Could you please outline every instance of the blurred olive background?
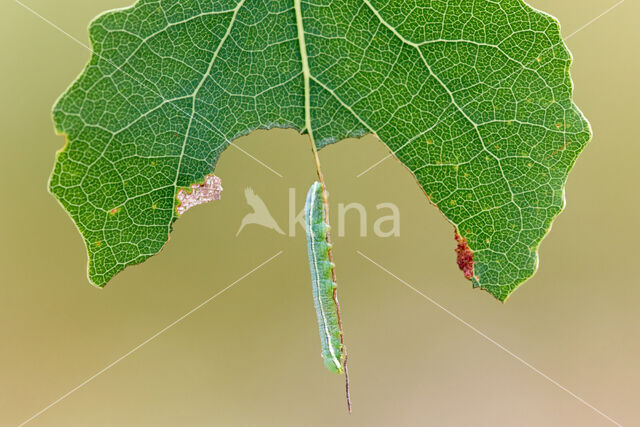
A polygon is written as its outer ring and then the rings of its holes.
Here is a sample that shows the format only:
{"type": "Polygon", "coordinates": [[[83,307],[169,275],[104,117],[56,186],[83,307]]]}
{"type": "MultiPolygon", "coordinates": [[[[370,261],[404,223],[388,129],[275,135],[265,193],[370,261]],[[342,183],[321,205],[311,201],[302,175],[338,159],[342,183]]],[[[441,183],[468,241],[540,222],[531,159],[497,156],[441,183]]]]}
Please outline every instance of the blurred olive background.
{"type": "MultiPolygon", "coordinates": [[[[629,0],[567,41],[574,55],[575,100],[590,120],[596,135],[577,163],[567,185],[567,207],[542,245],[540,271],[502,306],[485,292],[473,290],[455,264],[453,229],[431,205],[400,163],[389,159],[359,179],[355,176],[388,153],[383,144],[372,137],[338,143],[320,152],[335,216],[337,203],[359,202],[368,208],[368,233],[381,213],[375,206],[386,201],[397,204],[401,212],[401,237],[394,238],[360,237],[357,215],[350,213],[345,237],[336,239],[335,253],[351,373],[354,414],[346,414],[342,378],[327,372],[321,361],[302,228],[291,238],[252,224],[235,237],[241,218],[251,210],[244,201],[244,188],[251,187],[264,199],[281,228],[288,230],[289,188],[296,189],[296,211],[301,210],[306,190],[315,176],[308,140],[292,131],[260,131],[239,140],[238,144],[284,176],[280,178],[235,148],[227,149],[216,170],[225,188],[221,201],[192,210],[176,223],[170,242],[159,255],[118,275],[104,290],[91,287],[86,278],[86,249],[72,222],[45,187],[56,153],[64,139],[53,134],[50,107],[83,68],[90,52],[12,0],[0,4],[0,80],[2,145],[0,168],[4,206],[0,213],[0,425],[18,425],[217,292],[281,250],[281,255],[33,420],[33,426],[300,426],[347,425],[362,426],[415,425],[452,426],[605,426],[610,422],[356,253],[358,249],[622,424],[640,425],[639,225],[638,144],[638,2],[629,0]]],[[[132,0],[23,0],[30,7],[86,44],[88,22],[102,10],[129,5],[132,0]]],[[[603,0],[535,0],[533,5],[558,17],[567,36],[614,4],[603,0]]]]}

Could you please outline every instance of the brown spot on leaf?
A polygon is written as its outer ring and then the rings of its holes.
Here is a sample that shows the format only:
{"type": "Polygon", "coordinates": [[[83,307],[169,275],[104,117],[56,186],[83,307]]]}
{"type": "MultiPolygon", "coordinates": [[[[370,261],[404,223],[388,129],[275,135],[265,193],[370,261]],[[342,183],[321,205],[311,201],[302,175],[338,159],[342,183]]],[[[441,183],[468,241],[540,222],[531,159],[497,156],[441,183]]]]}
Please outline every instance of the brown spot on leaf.
{"type": "Polygon", "coordinates": [[[458,244],[456,248],[457,258],[457,263],[460,269],[464,274],[465,278],[471,280],[474,275],[473,268],[473,252],[469,247],[467,243],[465,238],[459,235],[457,228],[455,231],[455,238],[458,244]]]}
{"type": "Polygon", "coordinates": [[[220,199],[222,188],[220,178],[214,175],[207,175],[203,184],[191,184],[191,192],[189,193],[184,189],[180,189],[177,194],[177,198],[179,203],[176,209],[178,214],[181,215],[187,210],[194,206],[220,199]]]}
{"type": "Polygon", "coordinates": [[[555,155],[564,151],[569,145],[573,141],[568,141],[568,142],[558,149],[550,153],[545,156],[545,159],[555,155]]]}

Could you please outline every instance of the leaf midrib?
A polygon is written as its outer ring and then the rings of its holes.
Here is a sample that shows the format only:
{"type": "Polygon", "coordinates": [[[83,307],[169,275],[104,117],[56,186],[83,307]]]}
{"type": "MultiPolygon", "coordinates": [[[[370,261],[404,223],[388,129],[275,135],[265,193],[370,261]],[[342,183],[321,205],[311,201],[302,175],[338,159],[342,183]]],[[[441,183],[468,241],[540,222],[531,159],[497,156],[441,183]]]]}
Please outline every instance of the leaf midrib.
{"type": "MultiPolygon", "coordinates": [[[[192,96],[192,109],[182,145],[173,185],[176,191],[178,187],[178,181],[187,143],[191,130],[194,118],[196,114],[196,101],[198,93],[204,84],[204,83],[210,76],[211,71],[221,49],[228,38],[236,21],[238,13],[244,4],[246,0],[240,0],[234,9],[230,22],[224,35],[221,39],[208,65],[208,67],[198,85],[195,89],[192,96]]],[[[175,213],[177,198],[173,198],[172,212],[175,213]]],[[[171,232],[171,220],[168,225],[168,231],[171,232]]]]}

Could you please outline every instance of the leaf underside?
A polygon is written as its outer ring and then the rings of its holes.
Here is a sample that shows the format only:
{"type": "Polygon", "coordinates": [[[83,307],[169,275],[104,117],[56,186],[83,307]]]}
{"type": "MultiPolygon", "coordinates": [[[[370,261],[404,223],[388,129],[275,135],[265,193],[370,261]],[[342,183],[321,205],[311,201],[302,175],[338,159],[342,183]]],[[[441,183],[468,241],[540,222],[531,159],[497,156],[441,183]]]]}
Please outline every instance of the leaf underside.
{"type": "Polygon", "coordinates": [[[104,286],[116,273],[157,253],[168,239],[176,218],[176,193],[211,174],[221,154],[233,140],[256,129],[279,127],[304,131],[307,111],[317,147],[373,132],[415,176],[422,189],[460,233],[473,253],[473,283],[502,300],[535,273],[538,261],[537,248],[564,204],[564,187],[569,170],[591,136],[589,125],[572,101],[571,57],[561,37],[558,21],[518,0],[409,1],[405,0],[316,0],[298,3],[302,21],[297,20],[293,1],[141,0],[132,7],[102,14],[89,25],[93,54],[85,70],[59,100],[52,111],[56,129],[67,137],[67,145],[58,153],[49,188],[72,217],[84,238],[89,255],[89,278],[95,285],[104,286]],[[303,68],[299,29],[302,33],[308,61],[303,68]]]}

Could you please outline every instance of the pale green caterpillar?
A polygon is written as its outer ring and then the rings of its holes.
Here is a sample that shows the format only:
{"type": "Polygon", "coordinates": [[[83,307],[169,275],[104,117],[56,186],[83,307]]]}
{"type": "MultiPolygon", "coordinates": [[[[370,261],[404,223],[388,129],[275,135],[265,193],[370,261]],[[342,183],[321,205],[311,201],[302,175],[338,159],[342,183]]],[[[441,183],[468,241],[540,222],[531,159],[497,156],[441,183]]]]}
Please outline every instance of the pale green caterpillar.
{"type": "Polygon", "coordinates": [[[323,193],[323,185],[319,182],[315,182],[308,191],[305,207],[305,225],[312,282],[313,295],[321,341],[322,356],[326,367],[331,371],[337,373],[343,373],[346,359],[346,353],[344,348],[339,309],[336,294],[336,286],[334,268],[330,253],[331,245],[328,240],[329,225],[326,220],[326,214],[323,193]]]}

